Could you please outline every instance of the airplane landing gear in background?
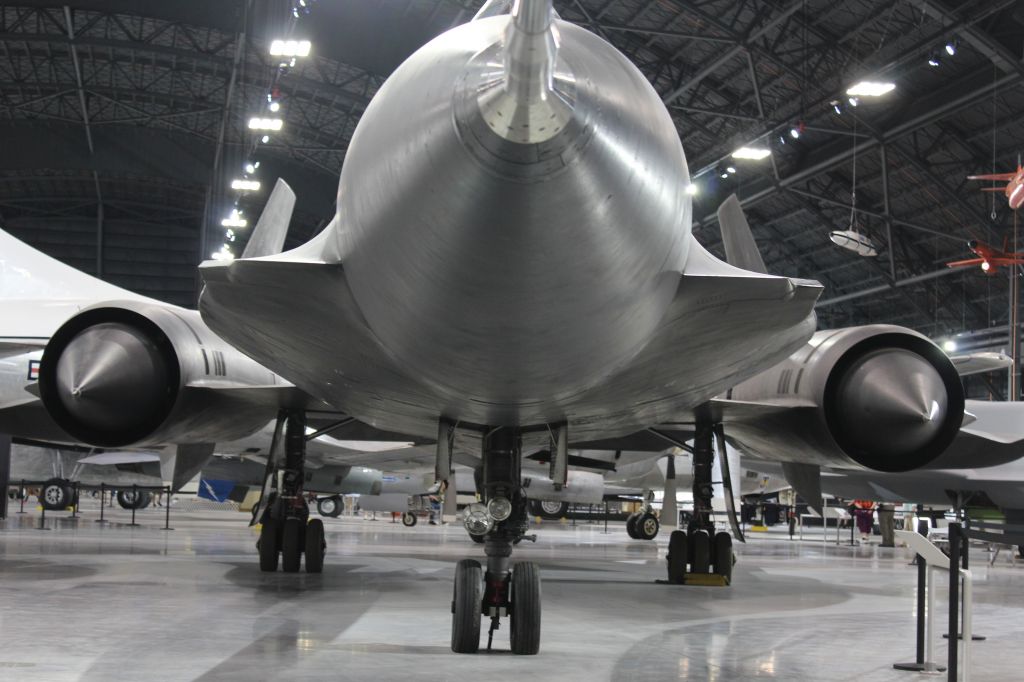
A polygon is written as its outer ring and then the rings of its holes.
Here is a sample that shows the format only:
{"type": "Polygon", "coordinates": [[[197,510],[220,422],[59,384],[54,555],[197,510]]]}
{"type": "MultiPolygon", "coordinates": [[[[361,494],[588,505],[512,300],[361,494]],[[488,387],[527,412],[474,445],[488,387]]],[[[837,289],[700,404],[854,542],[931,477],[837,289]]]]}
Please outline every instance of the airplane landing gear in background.
{"type": "Polygon", "coordinates": [[[63,510],[72,505],[73,491],[71,483],[65,479],[59,478],[51,478],[45,482],[39,492],[38,499],[41,506],[48,511],[58,511],[63,510]]]}
{"type": "Polygon", "coordinates": [[[285,459],[278,479],[281,483],[280,490],[270,494],[267,506],[261,517],[262,527],[257,545],[261,571],[276,572],[279,556],[283,572],[298,572],[304,555],[306,573],[321,573],[326,546],[322,519],[309,519],[310,512],[302,491],[306,446],[305,427],[306,423],[304,411],[287,412],[285,419],[285,459]]]}
{"type": "Polygon", "coordinates": [[[337,496],[331,496],[327,497],[322,497],[317,499],[317,511],[322,516],[334,518],[338,517],[342,513],[343,507],[343,503],[341,497],[337,496]]]}
{"type": "Polygon", "coordinates": [[[651,504],[653,500],[653,492],[648,490],[644,492],[644,498],[645,502],[643,508],[639,511],[632,514],[627,518],[626,525],[627,534],[633,539],[652,540],[656,537],[660,529],[660,523],[657,517],[654,513],[651,504]]]}
{"type": "Polygon", "coordinates": [[[487,559],[485,571],[478,561],[466,559],[456,565],[453,594],[451,648],[456,653],[475,653],[480,649],[480,619],[489,617],[488,650],[503,617],[509,616],[511,652],[515,654],[532,655],[539,651],[541,620],[541,586],[538,566],[531,562],[510,563],[513,545],[524,539],[528,525],[528,501],[521,487],[521,457],[519,432],[509,427],[494,429],[484,437],[483,474],[483,501],[466,509],[465,525],[475,540],[482,538],[487,559]]]}

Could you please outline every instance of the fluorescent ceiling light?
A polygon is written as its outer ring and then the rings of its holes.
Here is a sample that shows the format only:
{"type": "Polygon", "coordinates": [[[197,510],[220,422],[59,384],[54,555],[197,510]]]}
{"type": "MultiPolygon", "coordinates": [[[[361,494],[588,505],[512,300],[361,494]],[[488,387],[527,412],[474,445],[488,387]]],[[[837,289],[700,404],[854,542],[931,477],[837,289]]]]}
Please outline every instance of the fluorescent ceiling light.
{"type": "Polygon", "coordinates": [[[233,179],[231,185],[231,189],[242,191],[259,191],[261,184],[258,180],[233,179]]]}
{"type": "Polygon", "coordinates": [[[757,160],[761,160],[769,156],[771,152],[766,148],[748,147],[744,146],[732,153],[732,157],[738,159],[757,160]]]}
{"type": "Polygon", "coordinates": [[[270,50],[270,54],[274,56],[300,57],[304,57],[309,55],[311,48],[311,42],[307,40],[275,40],[271,42],[270,50]]]}
{"type": "Polygon", "coordinates": [[[235,228],[243,228],[247,226],[247,220],[243,218],[231,217],[222,220],[220,224],[224,227],[235,228]]]}
{"type": "Polygon", "coordinates": [[[221,249],[211,254],[211,258],[214,260],[223,261],[232,261],[235,257],[226,244],[222,245],[221,249]]]}
{"type": "Polygon", "coordinates": [[[726,172],[730,174],[735,174],[737,169],[733,166],[729,166],[726,168],[726,172]]]}
{"type": "Polygon", "coordinates": [[[891,91],[895,88],[895,84],[890,82],[861,81],[847,89],[846,94],[854,97],[861,96],[876,97],[881,96],[891,91]]]}
{"type": "Polygon", "coordinates": [[[686,186],[685,189],[686,194],[692,196],[697,195],[698,189],[696,184],[691,183],[686,186]]]}
{"type": "Polygon", "coordinates": [[[943,349],[947,352],[955,352],[957,349],[957,345],[955,341],[951,339],[943,342],[943,349]]]}
{"type": "Polygon", "coordinates": [[[251,117],[248,123],[248,128],[255,130],[267,130],[278,131],[282,129],[283,124],[283,120],[278,118],[251,117]]]}

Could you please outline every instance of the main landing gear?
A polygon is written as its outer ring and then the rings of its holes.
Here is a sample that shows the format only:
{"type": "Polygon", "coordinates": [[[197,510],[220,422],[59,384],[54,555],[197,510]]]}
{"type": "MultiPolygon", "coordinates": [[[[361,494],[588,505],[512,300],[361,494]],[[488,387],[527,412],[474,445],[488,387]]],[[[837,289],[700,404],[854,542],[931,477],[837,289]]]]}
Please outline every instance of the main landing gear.
{"type": "Polygon", "coordinates": [[[452,605],[451,649],[458,653],[477,653],[480,645],[481,619],[489,617],[488,651],[503,616],[509,616],[511,650],[513,654],[533,655],[539,652],[541,625],[541,584],[538,566],[531,562],[510,563],[513,544],[525,539],[528,526],[528,501],[521,485],[521,457],[520,436],[516,428],[496,428],[483,437],[483,502],[470,505],[465,512],[465,526],[474,539],[483,538],[486,559],[486,571],[477,560],[461,560],[456,566],[452,605]]]}
{"type": "Polygon", "coordinates": [[[261,571],[272,572],[277,570],[279,559],[284,572],[298,572],[304,555],[306,573],[322,573],[326,545],[324,537],[324,527],[321,519],[309,519],[310,512],[302,491],[305,457],[305,412],[289,412],[284,416],[285,436],[285,458],[281,469],[274,472],[276,487],[269,495],[266,507],[261,516],[262,527],[257,545],[261,571]]]}
{"type": "Polygon", "coordinates": [[[734,560],[731,534],[724,532],[715,533],[715,525],[711,518],[713,489],[711,472],[714,454],[712,449],[713,425],[698,423],[694,439],[693,464],[693,484],[694,514],[686,530],[674,530],[670,536],[667,560],[668,582],[674,584],[727,584],[731,582],[734,560]]]}

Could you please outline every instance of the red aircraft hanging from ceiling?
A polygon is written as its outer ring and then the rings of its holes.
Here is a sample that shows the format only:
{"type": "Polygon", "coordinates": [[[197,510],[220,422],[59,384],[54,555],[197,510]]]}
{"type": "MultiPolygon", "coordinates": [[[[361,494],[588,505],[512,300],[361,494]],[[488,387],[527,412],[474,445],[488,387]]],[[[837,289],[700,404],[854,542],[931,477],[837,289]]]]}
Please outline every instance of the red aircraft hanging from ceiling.
{"type": "Polygon", "coordinates": [[[986,274],[993,275],[1000,266],[1024,265],[1024,252],[1008,252],[1008,238],[1004,241],[1003,249],[1000,249],[984,242],[973,239],[967,242],[968,248],[978,257],[974,258],[946,263],[947,267],[953,268],[979,265],[986,274]]]}
{"type": "Polygon", "coordinates": [[[981,180],[1002,181],[1007,182],[1006,188],[996,187],[986,187],[981,189],[981,191],[993,192],[1003,191],[1007,198],[1009,206],[1012,210],[1016,210],[1024,204],[1024,168],[1019,164],[1015,172],[967,176],[968,180],[981,180]]]}

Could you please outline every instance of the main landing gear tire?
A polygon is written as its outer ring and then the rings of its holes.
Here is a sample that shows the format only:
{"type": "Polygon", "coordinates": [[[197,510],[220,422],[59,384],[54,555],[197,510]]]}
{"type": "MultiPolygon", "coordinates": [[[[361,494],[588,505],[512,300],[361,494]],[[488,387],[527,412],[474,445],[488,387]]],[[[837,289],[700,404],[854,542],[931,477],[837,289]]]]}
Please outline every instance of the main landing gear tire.
{"type": "Polygon", "coordinates": [[[630,538],[639,539],[636,528],[637,521],[638,521],[641,513],[633,513],[627,517],[626,524],[626,531],[630,538]]]}
{"type": "Polygon", "coordinates": [[[692,573],[705,574],[710,572],[711,560],[711,541],[709,535],[703,531],[696,531],[690,536],[689,540],[693,549],[693,558],[691,564],[692,573]]]}
{"type": "Polygon", "coordinates": [[[116,497],[119,505],[126,510],[136,510],[143,509],[149,506],[151,502],[152,496],[150,492],[130,489],[126,489],[117,491],[116,497]]]}
{"type": "Polygon", "coordinates": [[[321,516],[335,518],[341,514],[342,508],[342,504],[340,498],[334,496],[330,497],[322,497],[317,500],[317,511],[321,516]]]}
{"type": "Polygon", "coordinates": [[[667,561],[668,565],[668,582],[675,584],[685,584],[685,580],[688,560],[688,538],[686,532],[682,530],[674,530],[670,536],[667,561]]]}
{"type": "Polygon", "coordinates": [[[324,538],[324,526],[322,520],[318,519],[312,519],[307,524],[305,530],[305,568],[307,573],[322,573],[326,544],[324,538]]]}
{"type": "Polygon", "coordinates": [[[403,525],[407,527],[414,527],[417,523],[417,516],[412,512],[408,512],[403,513],[401,519],[403,525]]]}
{"type": "Polygon", "coordinates": [[[715,535],[713,542],[713,572],[726,578],[731,583],[733,565],[732,538],[728,533],[720,532],[715,535]]]}
{"type": "Polygon", "coordinates": [[[51,511],[59,511],[65,509],[72,504],[72,489],[66,480],[58,478],[52,478],[45,482],[38,496],[39,501],[44,510],[51,511]]]}
{"type": "Polygon", "coordinates": [[[652,540],[657,536],[660,529],[660,523],[654,514],[647,512],[640,516],[635,523],[635,530],[637,538],[643,540],[652,540]]]}
{"type": "Polygon", "coordinates": [[[452,606],[453,618],[452,622],[451,645],[452,651],[458,653],[476,653],[479,649],[481,621],[483,576],[481,564],[474,560],[465,559],[456,564],[452,606]]]}
{"type": "Polygon", "coordinates": [[[301,556],[303,549],[303,521],[298,518],[287,518],[284,522],[281,538],[282,570],[288,573],[294,573],[299,571],[301,562],[301,556]]]}
{"type": "Polygon", "coordinates": [[[257,546],[259,557],[260,570],[266,572],[276,572],[278,565],[278,559],[280,552],[280,536],[278,523],[271,519],[267,518],[262,525],[257,546]]]}
{"type": "Polygon", "coordinates": [[[568,512],[569,504],[564,502],[545,500],[529,500],[530,514],[546,520],[558,520],[565,517],[568,512]]]}
{"type": "Polygon", "coordinates": [[[512,654],[521,655],[535,655],[539,652],[541,627],[541,585],[538,565],[531,562],[518,562],[512,568],[510,583],[510,637],[512,654]]]}

